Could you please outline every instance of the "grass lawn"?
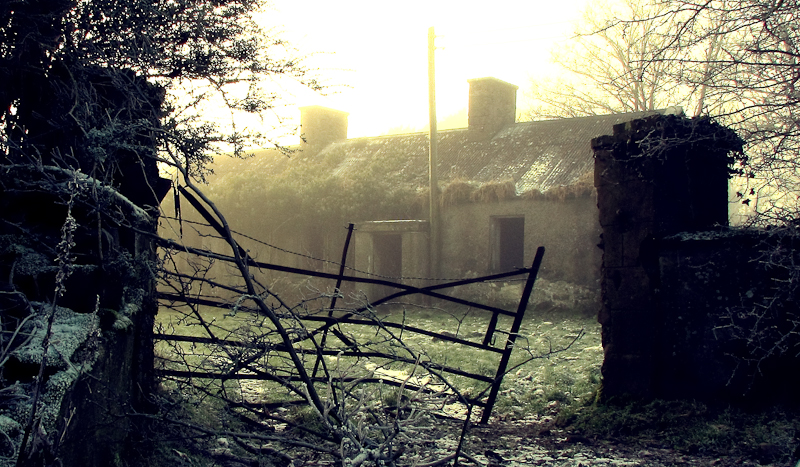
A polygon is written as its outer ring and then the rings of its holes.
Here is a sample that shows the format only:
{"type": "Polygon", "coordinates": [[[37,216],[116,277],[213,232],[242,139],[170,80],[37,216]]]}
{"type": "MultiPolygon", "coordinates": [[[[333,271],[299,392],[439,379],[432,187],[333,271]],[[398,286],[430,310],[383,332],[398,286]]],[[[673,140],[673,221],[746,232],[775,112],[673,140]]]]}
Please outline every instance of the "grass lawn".
{"type": "MultiPolygon", "coordinates": [[[[541,411],[554,401],[564,406],[584,404],[592,399],[599,385],[602,356],[599,325],[595,319],[565,314],[542,316],[529,312],[522,325],[494,411],[496,415],[504,416],[541,411]]],[[[337,330],[359,343],[362,350],[391,353],[422,362],[430,362],[494,378],[501,354],[481,350],[401,329],[348,324],[338,326],[337,330]]],[[[463,308],[429,308],[394,306],[390,310],[385,306],[372,315],[376,322],[395,322],[479,343],[483,340],[489,319],[486,313],[463,308]]],[[[438,382],[418,366],[383,359],[328,356],[325,362],[333,375],[408,379],[413,382],[428,381],[432,387],[438,382]]],[[[200,309],[201,316],[215,336],[225,339],[238,339],[270,334],[273,328],[262,318],[248,313],[232,314],[228,311],[206,307],[200,309]]],[[[176,350],[183,353],[182,361],[201,367],[219,366],[219,356],[210,347],[185,343],[170,344],[159,341],[156,353],[171,360],[170,367],[180,366],[176,358],[176,350]]],[[[181,310],[162,309],[158,317],[158,324],[164,333],[208,337],[206,329],[197,318],[181,310]]],[[[444,374],[449,382],[467,396],[477,396],[489,384],[460,376],[444,374]]],[[[503,348],[511,323],[509,317],[501,316],[493,340],[495,348],[503,348]]],[[[246,382],[252,393],[255,385],[261,384],[261,394],[275,396],[274,383],[246,382]]],[[[326,347],[343,347],[341,340],[328,332],[326,347]]],[[[312,372],[315,358],[309,354],[306,366],[312,372]]],[[[320,323],[306,322],[309,330],[320,323]]]]}
{"type": "MultiPolygon", "coordinates": [[[[597,399],[603,353],[599,325],[594,318],[570,313],[539,315],[530,311],[524,321],[492,417],[492,424],[526,423],[534,419],[556,431],[578,433],[593,440],[606,440],[623,445],[672,449],[678,453],[732,456],[766,463],[795,461],[799,454],[800,419],[796,412],[775,408],[754,413],[722,405],[715,406],[694,401],[616,401],[612,403],[599,403],[597,399]]],[[[337,329],[344,335],[359,342],[362,349],[394,352],[488,376],[493,376],[500,356],[427,336],[378,326],[341,325],[337,329]],[[396,340],[389,339],[389,330],[396,340]]],[[[477,342],[484,338],[488,315],[470,310],[453,308],[443,309],[395,306],[392,310],[380,310],[373,316],[381,322],[403,323],[435,332],[443,332],[477,342]]],[[[395,377],[418,381],[430,375],[416,366],[380,359],[328,356],[325,360],[332,376],[395,377]]],[[[271,327],[260,317],[245,313],[232,315],[224,310],[205,308],[200,311],[210,330],[220,338],[274,339],[271,327]]],[[[159,341],[156,353],[173,361],[169,366],[178,368],[187,363],[198,368],[223,367],[225,358],[209,346],[184,343],[174,346],[159,341]]],[[[293,398],[275,382],[248,381],[207,382],[204,394],[230,392],[265,403],[284,401],[293,398]]],[[[212,397],[189,398],[198,402],[188,405],[187,413],[191,420],[219,429],[230,426],[231,409],[212,397]]],[[[179,311],[164,309],[158,315],[158,323],[165,332],[198,336],[208,335],[197,319],[179,311]]],[[[276,423],[269,426],[270,430],[288,430],[292,423],[313,426],[318,418],[309,408],[289,407],[276,411],[290,424],[276,423]]],[[[375,396],[384,407],[398,406],[402,395],[397,390],[375,385],[358,385],[362,392],[375,396]]],[[[463,394],[477,394],[487,385],[455,375],[447,378],[463,394]]],[[[502,347],[510,322],[500,319],[495,345],[502,347]]],[[[265,367],[279,368],[287,361],[272,354],[262,361],[265,367]]],[[[341,346],[337,338],[328,333],[328,345],[341,346]]],[[[314,356],[307,356],[306,363],[309,373],[313,370],[314,356]]],[[[185,389],[190,387],[166,380],[164,385],[185,389]]],[[[291,333],[300,335],[303,331],[294,326],[291,333]]],[[[464,415],[450,407],[449,415],[464,415]]],[[[331,395],[320,387],[323,398],[331,395]]]]}

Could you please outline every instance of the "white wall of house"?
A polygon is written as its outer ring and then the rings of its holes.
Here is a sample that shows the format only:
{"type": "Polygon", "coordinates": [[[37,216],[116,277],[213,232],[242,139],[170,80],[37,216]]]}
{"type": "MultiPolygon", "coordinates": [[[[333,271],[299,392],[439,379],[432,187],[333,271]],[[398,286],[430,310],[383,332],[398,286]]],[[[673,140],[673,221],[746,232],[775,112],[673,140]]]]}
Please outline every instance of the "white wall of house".
{"type": "Polygon", "coordinates": [[[510,240],[499,233],[504,228],[515,228],[516,222],[506,220],[524,218],[524,241],[521,266],[530,266],[538,246],[545,246],[546,250],[540,275],[550,280],[563,280],[589,286],[598,286],[602,252],[597,246],[601,232],[597,217],[597,207],[594,197],[583,197],[564,200],[532,200],[518,199],[498,202],[476,203],[464,203],[444,208],[442,212],[442,259],[441,276],[446,277],[463,277],[489,274],[499,270],[500,242],[510,240]]]}

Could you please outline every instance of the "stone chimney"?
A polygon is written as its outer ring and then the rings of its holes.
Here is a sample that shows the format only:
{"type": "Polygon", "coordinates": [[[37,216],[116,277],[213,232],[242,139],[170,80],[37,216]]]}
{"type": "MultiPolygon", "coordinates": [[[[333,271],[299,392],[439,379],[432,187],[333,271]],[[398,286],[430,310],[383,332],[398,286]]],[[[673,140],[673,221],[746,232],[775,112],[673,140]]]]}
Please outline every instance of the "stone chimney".
{"type": "Polygon", "coordinates": [[[475,141],[485,140],[491,138],[502,128],[506,125],[516,123],[516,92],[519,87],[493,77],[486,77],[467,80],[470,86],[469,95],[469,130],[470,140],[475,141]]]}
{"type": "Polygon", "coordinates": [[[315,105],[313,106],[305,106],[300,108],[301,116],[301,134],[304,140],[303,146],[309,146],[316,149],[320,149],[334,142],[347,140],[348,113],[320,106],[315,105]]]}

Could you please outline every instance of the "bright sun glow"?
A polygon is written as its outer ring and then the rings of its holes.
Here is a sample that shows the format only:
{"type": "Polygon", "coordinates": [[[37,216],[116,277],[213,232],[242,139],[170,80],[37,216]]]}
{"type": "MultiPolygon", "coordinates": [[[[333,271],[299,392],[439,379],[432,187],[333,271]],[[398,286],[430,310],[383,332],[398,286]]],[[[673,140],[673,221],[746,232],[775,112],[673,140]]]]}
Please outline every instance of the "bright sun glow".
{"type": "Polygon", "coordinates": [[[518,107],[524,105],[524,90],[531,79],[556,73],[550,61],[551,47],[571,34],[586,0],[564,0],[557,2],[521,0],[501,0],[490,2],[411,0],[404,2],[379,2],[372,0],[312,1],[274,0],[272,10],[265,15],[264,26],[275,30],[304,53],[317,53],[306,61],[307,65],[320,70],[320,75],[334,85],[327,96],[317,96],[310,92],[296,91],[297,105],[322,105],[349,112],[349,137],[378,135],[399,127],[418,129],[426,126],[428,117],[427,56],[427,29],[433,25],[436,32],[436,70],[437,114],[440,120],[467,108],[468,79],[491,76],[519,85],[518,107]]]}

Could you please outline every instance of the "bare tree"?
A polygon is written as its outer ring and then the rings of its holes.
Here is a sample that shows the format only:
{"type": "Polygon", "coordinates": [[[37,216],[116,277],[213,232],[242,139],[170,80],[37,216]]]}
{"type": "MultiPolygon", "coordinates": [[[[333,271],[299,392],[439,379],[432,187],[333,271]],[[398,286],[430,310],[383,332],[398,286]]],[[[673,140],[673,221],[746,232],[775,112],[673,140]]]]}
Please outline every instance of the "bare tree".
{"type": "Polygon", "coordinates": [[[553,52],[553,60],[566,71],[559,79],[532,83],[529,95],[534,104],[528,112],[530,118],[557,118],[652,110],[673,105],[685,105],[693,99],[695,89],[675,80],[671,69],[683,52],[680,47],[666,47],[675,41],[674,33],[678,27],[677,19],[666,15],[669,6],[662,3],[640,2],[633,0],[624,0],[619,2],[601,1],[589,5],[584,13],[582,23],[577,27],[573,39],[553,52]]]}
{"type": "Polygon", "coordinates": [[[670,2],[664,14],[675,19],[681,38],[665,44],[663,50],[680,48],[710,53],[689,53],[673,58],[653,56],[650,61],[671,61],[675,79],[701,90],[701,99],[707,113],[734,128],[747,143],[745,150],[749,157],[749,163],[745,168],[749,179],[737,190],[742,202],[751,208],[751,221],[762,224],[797,220],[799,187],[797,154],[800,149],[800,130],[798,108],[800,97],[797,86],[800,75],[800,32],[797,27],[799,5],[797,1],[690,1],[678,0],[670,2]],[[715,107],[707,105],[709,101],[718,103],[715,107]]]}
{"type": "Polygon", "coordinates": [[[737,181],[735,191],[750,222],[763,224],[796,220],[800,211],[797,154],[800,149],[798,105],[800,96],[797,86],[800,75],[797,1],[735,0],[670,0],[640,3],[628,0],[618,4],[598,3],[589,8],[572,41],[554,53],[554,58],[567,72],[560,82],[534,83],[529,95],[535,103],[529,112],[531,118],[573,117],[596,114],[652,110],[678,104],[695,116],[708,115],[735,129],[746,142],[747,163],[737,168],[746,176],[737,181]]]}
{"type": "MultiPolygon", "coordinates": [[[[126,330],[139,349],[121,366],[130,370],[119,382],[136,387],[118,398],[128,397],[134,410],[145,406],[144,397],[153,389],[152,330],[155,311],[155,256],[144,235],[155,234],[160,200],[170,185],[158,176],[164,165],[176,164],[191,177],[201,180],[213,153],[225,151],[242,152],[250,143],[263,141],[259,134],[243,135],[234,123],[220,124],[202,115],[209,105],[221,105],[234,116],[241,112],[267,115],[278,99],[263,86],[271,79],[295,79],[315,89],[319,87],[280,38],[268,36],[253,19],[264,3],[258,0],[160,1],[142,0],[7,0],[0,3],[0,266],[3,272],[0,299],[0,393],[15,395],[1,398],[2,413],[14,413],[18,420],[3,424],[3,434],[15,427],[0,458],[0,464],[41,465],[80,451],[59,443],[70,436],[64,424],[57,426],[62,397],[90,369],[91,357],[62,350],[55,343],[67,341],[90,347],[102,337],[98,315],[108,312],[112,330],[126,330]],[[28,375],[10,374],[10,359],[37,364],[36,382],[26,382],[28,375]],[[84,322],[83,334],[65,330],[64,319],[84,322]],[[53,272],[54,260],[63,265],[63,271],[53,272]],[[46,409],[36,402],[49,400],[46,409]]],[[[117,398],[98,395],[88,405],[110,407],[117,398]]],[[[99,441],[89,455],[112,457],[109,447],[99,441]]],[[[74,428],[88,411],[77,410],[74,428]]],[[[107,464],[97,457],[82,464],[107,464]]]]}
{"type": "Polygon", "coordinates": [[[744,154],[734,169],[740,176],[732,180],[732,191],[739,204],[739,221],[751,226],[767,226],[752,266],[769,282],[762,295],[754,296],[752,291],[744,292],[741,307],[720,311],[718,330],[725,330],[750,355],[741,362],[758,367],[773,358],[796,358],[798,345],[798,319],[793,304],[797,299],[798,268],[795,247],[800,219],[800,88],[800,3],[796,0],[659,0],[639,6],[630,1],[623,12],[594,9],[570,47],[558,51],[556,58],[575,78],[553,91],[542,85],[533,89],[541,104],[532,114],[537,117],[559,117],[654,109],[670,104],[680,104],[697,116],[709,116],[735,130],[745,143],[744,154]]]}
{"type": "MultiPolygon", "coordinates": [[[[666,14],[678,21],[682,47],[698,50],[718,49],[713,56],[688,54],[675,61],[676,78],[701,89],[703,99],[721,103],[710,112],[711,116],[735,129],[745,142],[746,158],[739,169],[743,176],[734,181],[734,192],[739,201],[741,218],[746,225],[769,228],[755,231],[763,236],[752,268],[762,268],[762,275],[770,278],[768,290],[752,298],[752,292],[743,292],[743,306],[728,311],[719,326],[747,350],[743,363],[753,365],[760,373],[763,367],[777,362],[784,367],[797,359],[799,318],[796,311],[798,266],[796,251],[800,213],[800,165],[797,160],[800,149],[800,93],[797,88],[800,77],[800,3],[795,0],[723,0],[717,1],[671,0],[666,14]]],[[[672,49],[678,45],[675,40],[665,46],[672,49]]]]}

